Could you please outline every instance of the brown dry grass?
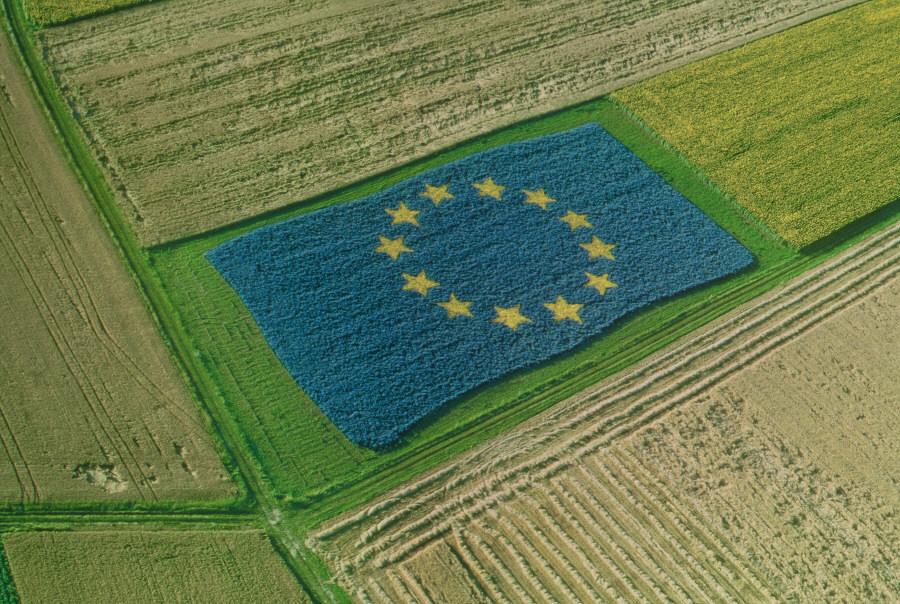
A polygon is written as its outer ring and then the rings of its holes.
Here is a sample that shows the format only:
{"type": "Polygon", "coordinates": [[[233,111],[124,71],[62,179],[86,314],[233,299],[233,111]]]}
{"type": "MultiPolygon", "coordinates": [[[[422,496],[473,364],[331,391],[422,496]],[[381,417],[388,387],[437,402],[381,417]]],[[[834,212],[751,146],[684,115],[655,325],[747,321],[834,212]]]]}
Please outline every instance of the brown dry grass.
{"type": "Polygon", "coordinates": [[[92,531],[19,533],[6,536],[4,545],[19,596],[24,603],[55,602],[71,604],[105,602],[120,603],[181,602],[221,604],[308,602],[284,562],[278,557],[264,533],[250,530],[216,531],[92,531]]]}
{"type": "Polygon", "coordinates": [[[372,601],[472,601],[471,591],[486,600],[512,602],[591,601],[649,602],[896,601],[900,594],[900,524],[896,516],[898,471],[897,422],[897,316],[900,306],[900,224],[894,225],[795,281],[741,309],[658,355],[376,502],[315,532],[308,542],[338,569],[338,578],[355,596],[372,601]]]}
{"type": "Polygon", "coordinates": [[[617,0],[599,5],[591,0],[539,2],[464,2],[450,6],[442,0],[408,3],[350,1],[299,4],[282,0],[171,0],[39,32],[38,37],[53,71],[115,189],[126,215],[146,245],[194,234],[319,194],[386,170],[496,128],[600,95],[628,82],[853,3],[849,0],[767,0],[644,2],[617,0]]]}
{"type": "Polygon", "coordinates": [[[35,101],[5,34],[0,37],[0,290],[0,447],[0,502],[35,502],[93,500],[194,500],[227,498],[236,490],[218,456],[209,433],[113,243],[58,147],[35,101]]]}

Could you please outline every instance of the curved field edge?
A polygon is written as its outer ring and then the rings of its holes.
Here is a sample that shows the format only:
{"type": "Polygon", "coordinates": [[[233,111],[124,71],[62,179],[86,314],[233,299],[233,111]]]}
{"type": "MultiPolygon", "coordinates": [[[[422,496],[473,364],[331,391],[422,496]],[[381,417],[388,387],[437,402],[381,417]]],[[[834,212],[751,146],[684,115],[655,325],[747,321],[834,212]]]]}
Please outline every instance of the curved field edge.
{"type": "MultiPolygon", "coordinates": [[[[102,178],[93,166],[90,154],[73,124],[67,121],[68,111],[62,100],[58,97],[35,49],[29,28],[19,3],[14,0],[3,0],[3,35],[8,35],[25,75],[30,82],[38,104],[50,123],[68,163],[93,204],[116,249],[120,252],[126,270],[132,278],[139,295],[170,353],[177,350],[176,342],[164,327],[165,319],[161,317],[160,303],[163,299],[152,281],[152,274],[147,268],[146,256],[137,245],[120,215],[102,178]]],[[[142,502],[108,502],[96,503],[72,502],[5,504],[0,508],[19,511],[42,510],[182,510],[233,511],[251,508],[252,500],[245,482],[237,468],[228,444],[219,436],[216,419],[203,404],[204,399],[178,354],[171,354],[175,366],[199,411],[208,420],[211,427],[209,433],[217,452],[239,491],[238,497],[233,501],[224,503],[197,501],[148,503],[142,502]]]]}
{"type": "MultiPolygon", "coordinates": [[[[224,389],[221,399],[250,434],[259,464],[265,469],[278,496],[305,510],[311,524],[350,508],[512,426],[588,386],[624,368],[740,304],[811,267],[837,251],[831,248],[809,256],[790,250],[712,187],[693,166],[661,145],[657,140],[605,98],[526,122],[456,147],[452,150],[309,203],[183,242],[153,248],[150,255],[162,282],[167,287],[205,367],[224,389]],[[360,197],[426,169],[487,148],[573,127],[588,121],[597,121],[754,252],[759,264],[756,269],[672,301],[624,322],[610,335],[566,357],[514,375],[462,399],[413,430],[395,447],[377,455],[352,445],[330,426],[310,400],[305,398],[271,353],[242,304],[201,254],[209,248],[252,229],[320,208],[360,197]],[[280,422],[312,426],[307,432],[285,436],[281,448],[267,439],[279,437],[277,424],[263,425],[257,415],[269,405],[280,422]],[[228,358],[253,367],[253,375],[235,376],[240,368],[228,358]],[[325,460],[333,478],[322,480],[324,470],[315,460],[325,460]],[[302,481],[302,476],[319,476],[318,484],[302,481]],[[222,319],[215,325],[202,319],[211,315],[222,319]],[[302,464],[284,471],[288,463],[302,464]]],[[[857,226],[857,239],[861,232],[874,230],[896,217],[888,210],[857,226]]]]}

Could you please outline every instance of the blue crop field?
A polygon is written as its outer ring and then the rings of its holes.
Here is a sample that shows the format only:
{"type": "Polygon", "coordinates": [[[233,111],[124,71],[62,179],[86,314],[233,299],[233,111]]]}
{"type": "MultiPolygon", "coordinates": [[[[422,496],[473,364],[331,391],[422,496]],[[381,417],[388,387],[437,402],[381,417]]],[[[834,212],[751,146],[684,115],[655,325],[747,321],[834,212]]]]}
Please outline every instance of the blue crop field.
{"type": "Polygon", "coordinates": [[[743,269],[754,262],[751,254],[602,128],[592,125],[487,151],[429,171],[365,198],[267,226],[213,248],[207,256],[240,296],[285,367],[322,410],[352,441],[374,448],[387,446],[418,420],[475,387],[568,350],[608,329],[614,321],[654,302],[743,269]]]}

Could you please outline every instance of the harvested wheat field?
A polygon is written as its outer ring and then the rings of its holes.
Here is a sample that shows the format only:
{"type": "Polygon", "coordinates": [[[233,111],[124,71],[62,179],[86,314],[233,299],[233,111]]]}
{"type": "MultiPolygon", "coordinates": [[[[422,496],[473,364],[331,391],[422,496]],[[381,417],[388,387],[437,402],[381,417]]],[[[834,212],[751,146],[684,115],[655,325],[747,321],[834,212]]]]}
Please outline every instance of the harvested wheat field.
{"type": "Polygon", "coordinates": [[[0,335],[0,503],[102,500],[203,500],[232,498],[237,491],[219,458],[208,429],[171,358],[146,307],[100,219],[68,165],[34,99],[6,37],[0,35],[0,83],[0,265],[0,317],[5,325],[0,335]]]}
{"type": "Polygon", "coordinates": [[[691,0],[645,3],[616,0],[598,11],[595,2],[468,2],[450,8],[439,0],[411,4],[382,2],[293,3],[282,0],[172,0],[37,32],[39,45],[139,239],[149,245],[195,234],[323,193],[491,130],[590,98],[661,70],[854,3],[847,0],[742,0],[726,3],[691,0]]]}
{"type": "Polygon", "coordinates": [[[126,531],[92,531],[17,533],[6,536],[4,542],[16,588],[23,603],[64,602],[68,604],[106,602],[182,602],[220,604],[308,602],[284,562],[277,556],[265,534],[255,530],[209,531],[126,531]]]}
{"type": "Polygon", "coordinates": [[[900,333],[895,319],[900,310],[900,224],[896,223],[792,282],[742,308],[686,340],[376,502],[315,532],[308,543],[337,568],[337,580],[361,601],[488,602],[609,601],[629,602],[696,601],[892,602],[900,598],[900,533],[896,513],[900,461],[897,370],[900,333]]]}

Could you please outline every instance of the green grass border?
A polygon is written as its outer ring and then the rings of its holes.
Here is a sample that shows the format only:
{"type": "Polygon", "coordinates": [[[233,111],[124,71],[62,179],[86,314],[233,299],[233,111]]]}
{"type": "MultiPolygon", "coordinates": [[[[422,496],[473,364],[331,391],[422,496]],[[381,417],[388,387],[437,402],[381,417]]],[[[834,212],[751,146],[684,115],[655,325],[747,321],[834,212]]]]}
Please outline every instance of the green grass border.
{"type": "MultiPolygon", "coordinates": [[[[246,436],[245,446],[269,478],[276,493],[305,510],[310,526],[359,504],[526,419],[590,385],[622,369],[796,273],[788,270],[785,263],[800,256],[776,238],[760,230],[755,222],[701,178],[691,164],[659,144],[613,102],[603,98],[511,126],[376,177],[302,203],[199,236],[155,247],[149,254],[163,287],[168,289],[176,308],[180,308],[181,322],[206,369],[221,386],[223,350],[209,345],[192,325],[198,317],[187,316],[211,300],[199,300],[195,291],[184,289],[178,271],[197,280],[214,304],[201,310],[225,323],[252,324],[252,318],[211,265],[202,256],[207,249],[250,230],[327,206],[352,200],[426,170],[481,150],[566,129],[592,121],[600,123],[752,250],[759,264],[753,270],[662,303],[619,324],[613,333],[568,355],[514,374],[503,381],[483,387],[419,424],[401,440],[401,444],[381,453],[372,453],[347,441],[335,428],[326,439],[343,439],[340,447],[319,450],[317,457],[334,461],[353,450],[363,459],[338,482],[303,491],[294,490],[279,479],[275,462],[262,458],[252,436],[246,436]],[[637,343],[591,371],[584,370],[625,329],[637,343]],[[472,417],[458,417],[459,406],[501,398],[507,399],[489,413],[480,408],[472,417]],[[719,304],[708,305],[710,295],[718,296],[719,304]],[[242,308],[237,317],[229,308],[242,308]]],[[[247,414],[245,425],[251,425],[252,404],[241,400],[242,394],[224,388],[217,399],[234,415],[247,414]]],[[[281,366],[256,329],[261,354],[269,357],[270,366],[281,366]]],[[[266,377],[253,387],[270,392],[271,381],[266,377]]],[[[290,380],[291,389],[298,390],[282,367],[280,380],[290,380]]],[[[311,417],[319,421],[317,409],[310,408],[311,417]]]]}

